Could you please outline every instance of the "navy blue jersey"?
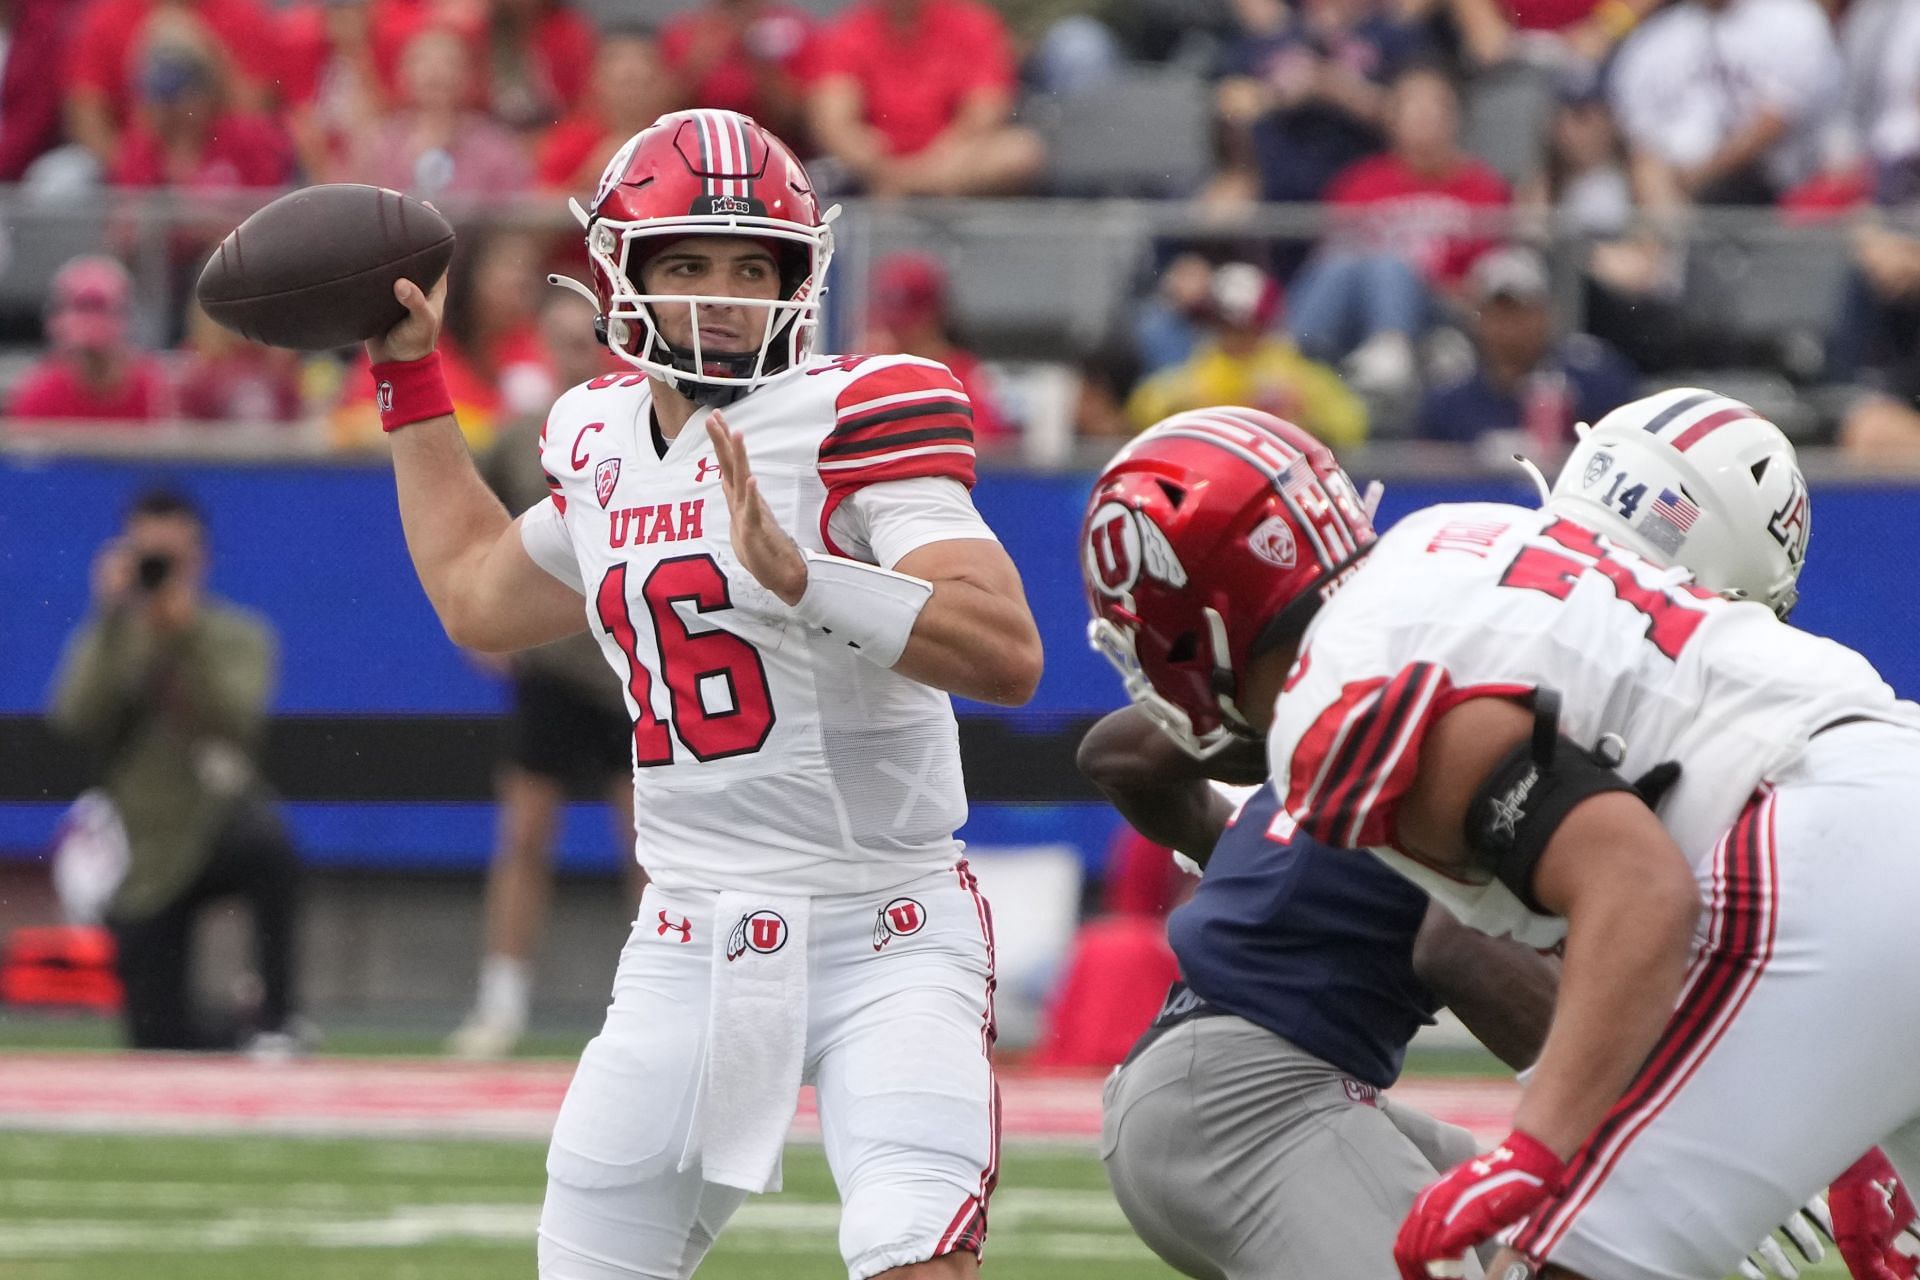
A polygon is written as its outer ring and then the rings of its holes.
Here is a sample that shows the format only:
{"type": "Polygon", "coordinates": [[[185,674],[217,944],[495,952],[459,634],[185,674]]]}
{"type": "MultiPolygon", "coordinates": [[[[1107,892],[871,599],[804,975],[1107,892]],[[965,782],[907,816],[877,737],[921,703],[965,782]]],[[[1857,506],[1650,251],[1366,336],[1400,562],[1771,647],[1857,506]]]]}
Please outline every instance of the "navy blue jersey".
{"type": "Polygon", "coordinates": [[[1418,1028],[1429,1023],[1440,1004],[1412,971],[1412,947],[1429,900],[1423,891],[1365,852],[1337,850],[1298,834],[1288,843],[1267,835],[1279,803],[1270,783],[1253,794],[1219,841],[1193,898],[1170,916],[1168,934],[1187,984],[1206,1002],[1262,1026],[1361,1081],[1384,1089],[1398,1077],[1408,1042],[1418,1028]]]}

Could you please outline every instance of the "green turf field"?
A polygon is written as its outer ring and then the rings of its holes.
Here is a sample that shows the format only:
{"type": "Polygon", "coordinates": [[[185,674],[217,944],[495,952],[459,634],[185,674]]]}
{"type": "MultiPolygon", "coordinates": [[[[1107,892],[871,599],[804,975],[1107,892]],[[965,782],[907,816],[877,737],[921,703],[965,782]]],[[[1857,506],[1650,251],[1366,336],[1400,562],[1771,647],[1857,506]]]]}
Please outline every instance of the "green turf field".
{"type": "MultiPolygon", "coordinates": [[[[11,1280],[489,1280],[533,1276],[533,1233],[542,1181],[540,1148],[520,1143],[0,1134],[0,1274],[11,1280]]],[[[1009,1148],[994,1205],[988,1280],[1161,1280],[1172,1275],[1135,1240],[1108,1192],[1092,1153],[1009,1148]]],[[[845,1275],[834,1244],[838,1205],[819,1150],[795,1147],[787,1156],[785,1193],[749,1202],[701,1271],[702,1280],[838,1280],[845,1275]]],[[[1845,1270],[1832,1262],[1803,1275],[1844,1280],[1845,1270]]]]}

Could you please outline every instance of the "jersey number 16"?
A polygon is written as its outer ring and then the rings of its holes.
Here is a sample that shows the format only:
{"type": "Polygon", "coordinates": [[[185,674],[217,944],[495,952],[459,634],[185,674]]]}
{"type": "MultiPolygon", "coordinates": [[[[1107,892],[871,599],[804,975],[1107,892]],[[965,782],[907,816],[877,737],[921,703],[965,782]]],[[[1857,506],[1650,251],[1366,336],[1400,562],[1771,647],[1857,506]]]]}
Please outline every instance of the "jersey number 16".
{"type": "Polygon", "coordinates": [[[637,654],[638,637],[629,612],[626,562],[609,568],[595,596],[599,622],[627,658],[627,689],[637,709],[633,733],[637,768],[672,763],[674,733],[700,762],[754,753],[765,743],[776,720],[762,658],[750,643],[723,629],[691,632],[675,605],[689,601],[700,615],[732,608],[726,576],[710,555],[698,554],[661,560],[648,574],[639,592],[651,617],[661,675],[667,689],[672,727],[653,710],[650,671],[637,654]],[[725,687],[724,707],[710,711],[708,695],[725,687]]]}

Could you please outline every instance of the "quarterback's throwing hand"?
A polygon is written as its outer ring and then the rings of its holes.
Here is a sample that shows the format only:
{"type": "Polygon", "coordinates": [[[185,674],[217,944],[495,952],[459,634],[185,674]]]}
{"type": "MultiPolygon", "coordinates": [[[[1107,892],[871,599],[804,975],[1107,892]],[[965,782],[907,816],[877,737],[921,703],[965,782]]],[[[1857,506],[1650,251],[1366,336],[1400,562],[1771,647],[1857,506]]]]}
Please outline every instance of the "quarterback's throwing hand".
{"type": "Polygon", "coordinates": [[[721,470],[722,487],[731,512],[730,536],[735,554],[756,580],[788,605],[796,604],[806,590],[808,575],[806,561],[797,544],[779,524],[752,475],[744,442],[717,410],[706,424],[721,470]]]}
{"type": "Polygon", "coordinates": [[[1399,1232],[1393,1251],[1402,1280],[1432,1280],[1463,1275],[1462,1258],[1467,1251],[1528,1215],[1558,1189],[1566,1171],[1563,1162],[1549,1148],[1517,1129],[1495,1150],[1462,1163],[1418,1196],[1399,1232]]]}

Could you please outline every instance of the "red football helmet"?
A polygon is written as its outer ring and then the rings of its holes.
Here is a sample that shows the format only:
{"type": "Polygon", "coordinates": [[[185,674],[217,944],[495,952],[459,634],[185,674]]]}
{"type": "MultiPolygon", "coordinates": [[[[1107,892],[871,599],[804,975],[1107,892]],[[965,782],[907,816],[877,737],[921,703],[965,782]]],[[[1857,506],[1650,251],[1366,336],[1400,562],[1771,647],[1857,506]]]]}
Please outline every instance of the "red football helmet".
{"type": "Polygon", "coordinates": [[[593,298],[604,337],[614,354],[703,403],[726,402],[801,362],[812,349],[832,248],[830,231],[802,165],[786,145],[747,116],[728,111],[700,109],[669,113],[627,141],[604,169],[590,210],[573,200],[569,205],[585,229],[592,288],[564,277],[548,277],[593,298]],[[652,254],[672,241],[694,235],[740,235],[769,243],[780,263],[780,296],[772,301],[726,298],[725,305],[763,308],[770,314],[757,351],[720,353],[701,350],[697,307],[715,300],[695,295],[644,293],[640,284],[641,270],[652,254]],[[673,347],[658,328],[655,304],[689,305],[695,309],[691,349],[673,347]]]}
{"type": "Polygon", "coordinates": [[[1131,699],[1149,719],[1190,753],[1203,759],[1253,731],[1237,703],[1239,675],[1285,618],[1303,626],[1309,611],[1338,585],[1375,537],[1369,511],[1328,449],[1302,429],[1272,415],[1248,408],[1226,407],[1180,413],[1157,424],[1119,452],[1095,482],[1082,532],[1082,570],[1093,615],[1088,642],[1118,668],[1131,699]]]}

